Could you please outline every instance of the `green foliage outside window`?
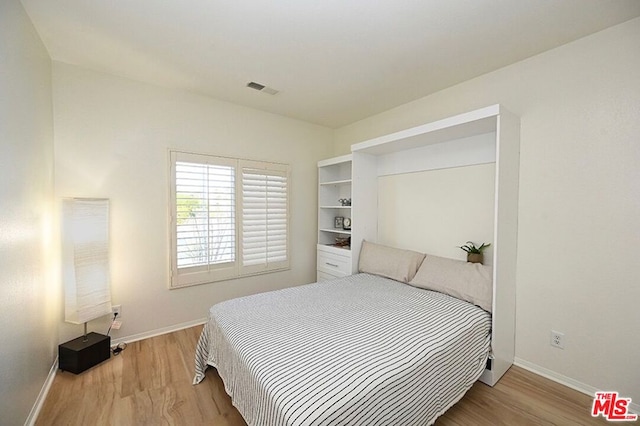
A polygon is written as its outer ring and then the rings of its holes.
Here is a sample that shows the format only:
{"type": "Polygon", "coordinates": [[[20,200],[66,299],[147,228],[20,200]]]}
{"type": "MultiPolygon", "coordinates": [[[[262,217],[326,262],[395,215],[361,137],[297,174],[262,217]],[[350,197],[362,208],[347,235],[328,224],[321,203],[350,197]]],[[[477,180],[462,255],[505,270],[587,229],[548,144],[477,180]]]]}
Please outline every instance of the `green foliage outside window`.
{"type": "Polygon", "coordinates": [[[180,225],[189,219],[195,217],[195,213],[201,206],[201,200],[196,198],[191,194],[178,193],[176,196],[177,206],[177,224],[180,225]]]}

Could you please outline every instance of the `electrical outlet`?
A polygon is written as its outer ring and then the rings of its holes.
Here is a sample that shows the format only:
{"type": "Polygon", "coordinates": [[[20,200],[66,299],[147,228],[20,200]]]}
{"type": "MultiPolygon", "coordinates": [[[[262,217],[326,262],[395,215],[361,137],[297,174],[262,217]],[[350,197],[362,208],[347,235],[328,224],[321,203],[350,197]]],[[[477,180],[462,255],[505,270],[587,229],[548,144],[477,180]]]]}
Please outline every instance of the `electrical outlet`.
{"type": "Polygon", "coordinates": [[[564,339],[564,335],[563,333],[552,330],[551,333],[551,343],[550,341],[551,346],[556,347],[562,349],[564,349],[564,343],[565,345],[564,339]]]}
{"type": "Polygon", "coordinates": [[[121,319],[122,315],[122,306],[120,305],[112,305],[112,315],[115,314],[117,314],[117,319],[121,319]]]}

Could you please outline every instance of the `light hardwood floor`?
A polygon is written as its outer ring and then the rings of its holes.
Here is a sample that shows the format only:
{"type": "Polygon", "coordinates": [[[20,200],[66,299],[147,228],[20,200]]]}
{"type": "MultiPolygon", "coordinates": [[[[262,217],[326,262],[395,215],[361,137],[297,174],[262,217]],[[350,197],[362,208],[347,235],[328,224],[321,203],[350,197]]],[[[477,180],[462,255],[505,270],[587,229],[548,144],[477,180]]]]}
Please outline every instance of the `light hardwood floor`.
{"type": "MultiPolygon", "coordinates": [[[[79,375],[66,372],[58,372],[35,425],[200,425],[228,426],[246,425],[232,404],[215,369],[209,367],[204,381],[196,387],[192,385],[195,346],[202,327],[200,326],[132,343],[119,355],[79,375]]],[[[592,398],[517,367],[512,367],[494,388],[477,382],[463,399],[437,420],[436,426],[459,425],[585,425],[606,423],[603,418],[594,419],[589,415],[592,398]]]]}

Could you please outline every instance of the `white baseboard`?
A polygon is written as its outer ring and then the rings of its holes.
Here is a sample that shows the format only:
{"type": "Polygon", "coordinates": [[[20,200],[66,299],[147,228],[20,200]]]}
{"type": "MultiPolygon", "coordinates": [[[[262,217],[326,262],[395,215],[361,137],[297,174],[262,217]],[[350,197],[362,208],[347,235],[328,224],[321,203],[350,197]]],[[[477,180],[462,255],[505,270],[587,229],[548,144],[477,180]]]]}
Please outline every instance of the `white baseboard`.
{"type": "MultiPolygon", "coordinates": [[[[576,380],[522,359],[516,357],[513,364],[541,376],[563,385],[592,397],[594,397],[596,392],[603,391],[592,386],[583,383],[576,380]]],[[[629,407],[631,412],[635,414],[640,414],[640,403],[636,403],[632,402],[629,407]]],[[[609,389],[606,391],[615,391],[615,389],[609,389]]],[[[625,397],[627,396],[623,395],[621,396],[625,397]]]]}
{"type": "Polygon", "coordinates": [[[56,357],[45,382],[25,422],[25,426],[33,426],[36,421],[44,403],[48,394],[52,384],[55,378],[58,367],[58,357],[56,357]]]}
{"type": "Polygon", "coordinates": [[[111,341],[112,346],[116,345],[120,343],[129,343],[177,331],[195,326],[205,324],[208,320],[204,318],[178,324],[149,331],[128,336],[116,338],[111,341]]]}

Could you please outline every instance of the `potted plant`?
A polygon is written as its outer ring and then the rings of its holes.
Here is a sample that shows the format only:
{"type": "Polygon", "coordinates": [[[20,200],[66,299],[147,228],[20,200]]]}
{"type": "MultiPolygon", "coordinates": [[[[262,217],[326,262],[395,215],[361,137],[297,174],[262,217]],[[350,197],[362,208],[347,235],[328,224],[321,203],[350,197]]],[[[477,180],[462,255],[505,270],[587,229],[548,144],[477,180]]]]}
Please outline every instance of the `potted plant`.
{"type": "Polygon", "coordinates": [[[474,242],[468,241],[465,245],[458,247],[467,253],[467,262],[476,263],[483,263],[483,250],[490,246],[491,244],[484,243],[480,246],[476,246],[474,242]]]}

